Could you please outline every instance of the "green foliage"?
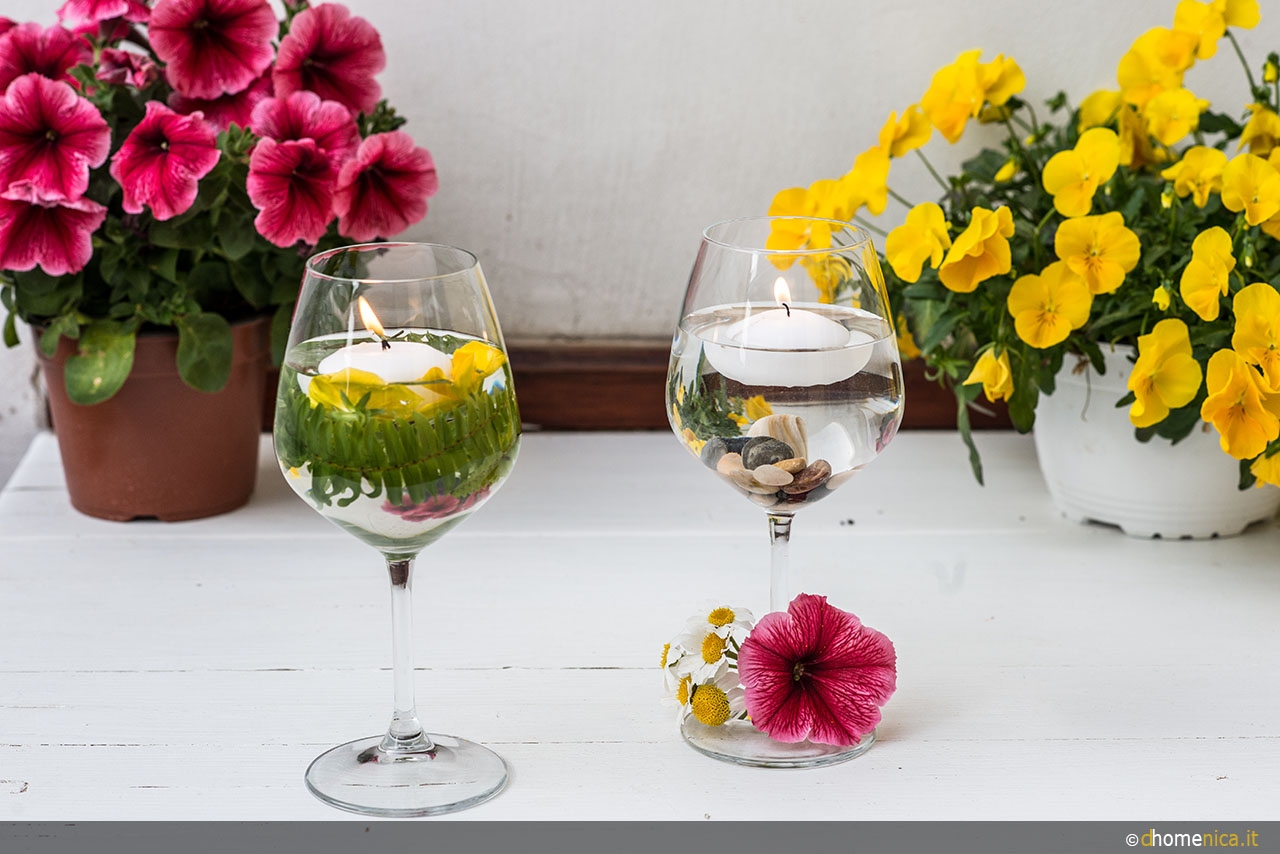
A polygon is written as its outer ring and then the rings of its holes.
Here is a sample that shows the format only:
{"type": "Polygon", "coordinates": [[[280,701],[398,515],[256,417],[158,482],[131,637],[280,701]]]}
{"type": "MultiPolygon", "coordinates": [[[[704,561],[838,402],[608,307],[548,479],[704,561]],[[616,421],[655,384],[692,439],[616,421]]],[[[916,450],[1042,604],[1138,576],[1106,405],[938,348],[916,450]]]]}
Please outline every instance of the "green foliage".
{"type": "Polygon", "coordinates": [[[177,366],[181,377],[186,384],[199,391],[214,392],[220,391],[227,383],[230,373],[233,343],[230,325],[223,317],[209,313],[203,313],[193,316],[183,316],[175,319],[179,334],[179,342],[177,350],[177,366]]]}
{"type": "Polygon", "coordinates": [[[78,352],[67,359],[65,367],[65,380],[68,397],[77,404],[93,404],[108,399],[117,392],[127,378],[133,364],[135,332],[121,324],[110,321],[96,321],[81,327],[78,352]]]}

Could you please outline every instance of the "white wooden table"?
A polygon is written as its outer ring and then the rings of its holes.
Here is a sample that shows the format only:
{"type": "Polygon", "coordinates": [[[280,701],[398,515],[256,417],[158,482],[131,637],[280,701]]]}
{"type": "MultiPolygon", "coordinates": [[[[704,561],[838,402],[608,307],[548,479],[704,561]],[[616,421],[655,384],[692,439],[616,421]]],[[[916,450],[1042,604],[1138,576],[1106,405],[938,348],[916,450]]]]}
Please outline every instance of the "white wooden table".
{"type": "MultiPolygon", "coordinates": [[[[1042,486],[1029,437],[980,435],[989,481],[985,490],[972,481],[960,441],[952,434],[907,433],[855,482],[798,517],[791,542],[796,588],[823,594],[890,636],[899,651],[899,683],[871,752],[839,767],[802,771],[745,770],[702,757],[680,741],[673,709],[661,704],[660,649],[689,616],[722,602],[763,610],[767,599],[767,539],[763,515],[703,472],[669,434],[528,434],[510,482],[475,518],[422,555],[415,580],[418,707],[428,728],[478,740],[501,751],[514,770],[506,792],[461,819],[1022,818],[1244,820],[1276,817],[1280,800],[1280,529],[1263,525],[1236,539],[1202,542],[1142,541],[1060,519],[1042,486]]],[[[310,511],[285,487],[264,438],[259,487],[249,507],[218,518],[190,523],[108,523],[82,516],[68,507],[54,438],[40,435],[0,497],[0,820],[350,818],[313,800],[301,782],[309,760],[333,744],[383,731],[391,705],[389,594],[378,556],[310,511]]]]}

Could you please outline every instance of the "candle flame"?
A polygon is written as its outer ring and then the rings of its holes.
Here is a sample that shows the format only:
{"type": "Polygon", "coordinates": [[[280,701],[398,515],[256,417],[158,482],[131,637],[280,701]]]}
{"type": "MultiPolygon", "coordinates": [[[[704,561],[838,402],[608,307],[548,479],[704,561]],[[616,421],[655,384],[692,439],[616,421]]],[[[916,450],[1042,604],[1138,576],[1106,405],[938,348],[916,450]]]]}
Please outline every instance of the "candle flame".
{"type": "Polygon", "coordinates": [[[783,277],[778,277],[775,282],[774,291],[776,301],[780,306],[791,302],[792,298],[787,282],[783,277]]]}
{"type": "Polygon", "coordinates": [[[386,338],[385,330],[369,303],[362,295],[357,300],[358,307],[361,318],[367,329],[371,331],[378,337],[382,339],[386,338]]]}

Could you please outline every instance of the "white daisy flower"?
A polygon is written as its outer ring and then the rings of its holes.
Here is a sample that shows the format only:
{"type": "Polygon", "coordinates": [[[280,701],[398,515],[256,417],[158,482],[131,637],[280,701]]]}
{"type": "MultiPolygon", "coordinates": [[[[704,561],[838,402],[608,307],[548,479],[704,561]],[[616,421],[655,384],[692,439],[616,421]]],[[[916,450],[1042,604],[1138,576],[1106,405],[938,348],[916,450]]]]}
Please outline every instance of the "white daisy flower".
{"type": "Polygon", "coordinates": [[[716,607],[704,617],[690,618],[683,632],[672,641],[671,647],[687,651],[676,663],[676,676],[691,675],[695,684],[704,684],[713,681],[725,667],[736,668],[737,652],[752,628],[753,620],[750,610],[716,607]]]}
{"type": "Polygon", "coordinates": [[[709,726],[718,726],[745,714],[745,695],[736,670],[731,670],[726,667],[713,681],[693,686],[690,692],[689,703],[689,713],[698,721],[709,726]]]}

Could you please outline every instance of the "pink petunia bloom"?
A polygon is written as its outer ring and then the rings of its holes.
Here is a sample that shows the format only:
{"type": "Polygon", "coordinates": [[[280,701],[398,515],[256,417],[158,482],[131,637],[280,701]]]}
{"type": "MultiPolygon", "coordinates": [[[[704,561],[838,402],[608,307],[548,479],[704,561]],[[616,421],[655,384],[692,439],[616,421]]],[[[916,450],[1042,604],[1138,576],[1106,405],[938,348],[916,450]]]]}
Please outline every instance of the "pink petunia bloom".
{"type": "Polygon", "coordinates": [[[360,145],[355,155],[342,166],[334,193],[334,210],[339,216],[339,232],[360,242],[395,235],[427,215],[427,199],[438,190],[438,179],[431,155],[426,149],[415,146],[411,137],[401,130],[369,136],[360,145]]]}
{"type": "Polygon", "coordinates": [[[301,90],[313,91],[326,100],[336,100],[355,112],[371,113],[380,98],[381,89],[373,77],[385,67],[386,58],[379,34],[369,22],[359,17],[353,17],[345,6],[335,3],[325,3],[302,12],[293,19],[289,33],[281,42],[274,73],[275,96],[279,98],[301,90]]]}
{"type": "Polygon", "coordinates": [[[399,516],[406,521],[417,522],[447,518],[474,508],[477,503],[487,496],[490,490],[486,487],[462,499],[451,495],[431,496],[416,504],[391,505],[390,501],[383,501],[382,510],[399,516]]]}
{"type": "Polygon", "coordinates": [[[146,22],[150,15],[150,10],[146,3],[139,0],[67,0],[57,11],[58,20],[65,26],[74,30],[81,30],[87,27],[96,28],[99,24],[121,18],[131,22],[146,22]]]}
{"type": "Polygon", "coordinates": [[[107,123],[91,103],[78,95],[70,85],[30,73],[15,80],[0,101],[0,191],[19,181],[28,181],[45,201],[78,199],[88,188],[91,168],[102,165],[109,153],[110,133],[107,123]]]}
{"type": "Polygon", "coordinates": [[[757,624],[739,650],[738,671],[745,693],[746,708],[755,727],[778,741],[791,743],[803,741],[836,745],[855,745],[881,721],[880,709],[896,688],[896,655],[892,644],[884,634],[864,626],[856,616],[831,606],[823,596],[800,594],[790,604],[787,611],[766,614],[757,624]]]}
{"type": "Polygon", "coordinates": [[[92,49],[86,40],[59,25],[43,28],[37,23],[28,22],[14,26],[0,37],[0,91],[5,90],[12,81],[23,75],[34,72],[54,80],[72,80],[68,72],[74,66],[92,61],[92,49]]]}
{"type": "Polygon", "coordinates": [[[0,37],[18,25],[17,22],[4,16],[0,16],[0,37]]]}
{"type": "Polygon", "coordinates": [[[239,92],[212,99],[198,99],[188,98],[177,92],[171,94],[168,103],[176,112],[185,115],[200,111],[203,115],[205,120],[219,131],[227,129],[232,122],[244,129],[249,126],[253,112],[257,105],[271,94],[271,84],[269,74],[258,78],[247,88],[239,92]]]}
{"type": "Polygon", "coordinates": [[[47,199],[29,182],[16,182],[0,195],[0,269],[19,271],[32,270],[37,264],[50,276],[60,276],[80,271],[92,258],[92,234],[104,221],[107,208],[85,197],[74,200],[47,199]]]}
{"type": "Polygon", "coordinates": [[[139,89],[145,89],[159,78],[160,68],[147,56],[136,52],[113,48],[104,48],[100,55],[97,77],[103,82],[121,85],[129,85],[139,89]]]}
{"type": "Polygon", "coordinates": [[[272,40],[277,33],[279,25],[267,0],[159,0],[152,11],[149,29],[151,46],[167,67],[167,78],[175,89],[188,98],[212,99],[225,94],[234,94],[247,88],[271,65],[273,58],[272,40]]]}
{"type": "Polygon", "coordinates": [[[198,112],[184,117],[156,101],[149,101],[143,119],[129,135],[111,160],[110,173],[124,188],[122,207],[128,213],[141,213],[144,205],[150,206],[154,219],[167,220],[184,212],[194,203],[198,190],[198,181],[212,170],[221,156],[216,144],[216,133],[198,112]]]}
{"type": "Polygon", "coordinates": [[[312,246],[320,240],[333,217],[332,204],[332,188],[338,174],[329,156],[312,139],[277,141],[263,138],[256,144],[250,158],[250,167],[246,187],[250,200],[260,212],[254,222],[256,230],[274,244],[281,247],[289,247],[301,240],[312,246]]]}
{"type": "Polygon", "coordinates": [[[286,98],[268,98],[261,101],[254,109],[249,127],[259,136],[282,142],[288,140],[311,139],[338,164],[347,160],[357,149],[361,141],[355,119],[345,106],[335,101],[324,101],[312,91],[293,92],[286,98]]]}

